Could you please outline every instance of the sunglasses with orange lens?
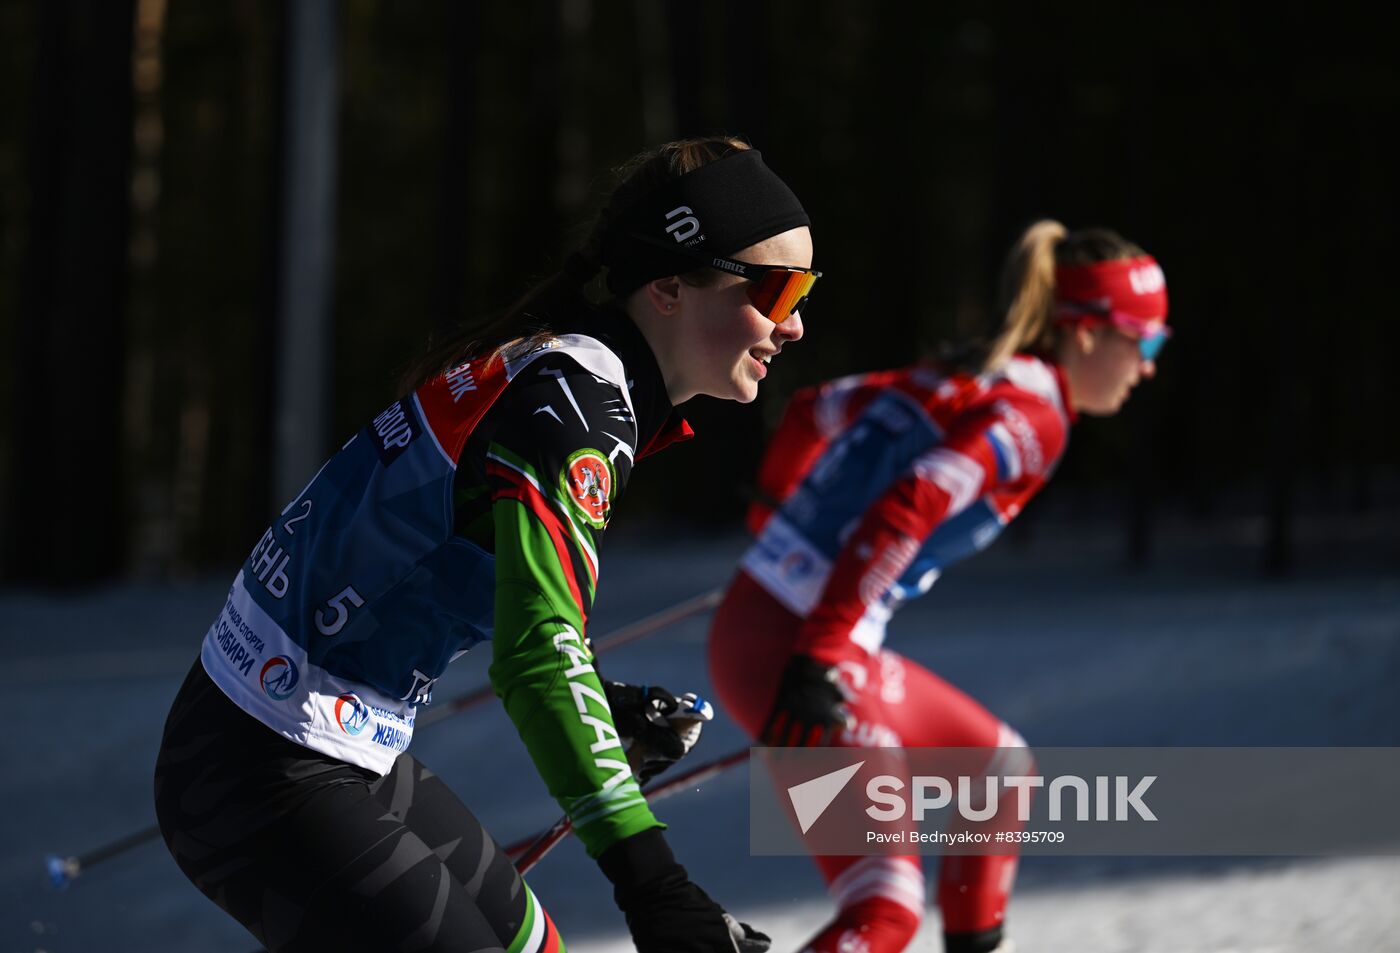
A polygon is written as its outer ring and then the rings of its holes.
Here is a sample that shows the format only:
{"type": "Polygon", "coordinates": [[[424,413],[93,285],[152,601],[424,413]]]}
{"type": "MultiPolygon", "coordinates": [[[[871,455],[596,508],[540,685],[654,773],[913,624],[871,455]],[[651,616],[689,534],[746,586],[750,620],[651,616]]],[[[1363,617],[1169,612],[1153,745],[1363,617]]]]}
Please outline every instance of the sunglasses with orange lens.
{"type": "Polygon", "coordinates": [[[755,309],[775,324],[782,324],[795,312],[799,312],[806,304],[817,279],[821,277],[820,271],[782,266],[761,266],[719,259],[715,261],[726,261],[724,266],[711,265],[750,279],[746,292],[755,309]],[[729,265],[744,265],[748,274],[735,270],[729,265]]]}
{"type": "Polygon", "coordinates": [[[707,267],[733,274],[749,281],[746,291],[751,303],[764,317],[776,324],[781,325],[795,312],[800,312],[809,299],[812,289],[822,272],[808,268],[782,265],[760,265],[702,253],[680,246],[673,247],[660,241],[634,236],[674,254],[693,260],[707,267]]]}

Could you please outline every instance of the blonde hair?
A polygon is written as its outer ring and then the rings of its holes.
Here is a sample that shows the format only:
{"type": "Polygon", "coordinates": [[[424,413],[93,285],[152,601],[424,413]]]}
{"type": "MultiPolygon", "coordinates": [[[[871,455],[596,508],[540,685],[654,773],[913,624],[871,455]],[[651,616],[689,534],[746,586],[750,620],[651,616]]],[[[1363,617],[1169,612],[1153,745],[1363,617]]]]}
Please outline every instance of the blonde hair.
{"type": "Polygon", "coordinates": [[[1089,228],[1071,232],[1057,220],[1044,219],[1032,223],[1014,244],[1003,265],[1000,279],[998,309],[1004,315],[1001,328],[994,339],[979,355],[974,365],[979,372],[990,372],[999,368],[1018,352],[1027,350],[1048,353],[1056,348],[1061,330],[1055,321],[1055,269],[1057,265],[1076,265],[1133,257],[1144,254],[1142,249],[1109,229],[1089,228]]]}

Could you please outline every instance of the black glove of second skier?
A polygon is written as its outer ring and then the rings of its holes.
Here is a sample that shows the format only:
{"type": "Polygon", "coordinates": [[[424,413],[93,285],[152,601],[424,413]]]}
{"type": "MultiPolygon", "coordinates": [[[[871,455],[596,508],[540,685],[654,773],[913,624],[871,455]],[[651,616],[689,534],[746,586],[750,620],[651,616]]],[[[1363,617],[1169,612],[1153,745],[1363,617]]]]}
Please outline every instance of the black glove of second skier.
{"type": "Polygon", "coordinates": [[[653,828],[622,840],[605,850],[598,858],[599,867],[614,885],[615,902],[624,913],[637,953],[765,953],[771,942],[768,937],[733,919],[699,887],[690,881],[684,868],[676,862],[660,828],[653,828]]]}
{"type": "Polygon", "coordinates": [[[713,706],[693,693],[677,696],[658,686],[637,686],[619,682],[605,682],[604,687],[615,725],[624,742],[630,763],[639,783],[645,783],[685,755],[699,739],[703,724],[713,718],[713,706]]]}
{"type": "Polygon", "coordinates": [[[794,655],[784,669],[774,705],[761,734],[763,744],[778,747],[797,747],[818,746],[830,743],[837,729],[850,725],[850,717],[835,669],[804,655],[794,655]]]}

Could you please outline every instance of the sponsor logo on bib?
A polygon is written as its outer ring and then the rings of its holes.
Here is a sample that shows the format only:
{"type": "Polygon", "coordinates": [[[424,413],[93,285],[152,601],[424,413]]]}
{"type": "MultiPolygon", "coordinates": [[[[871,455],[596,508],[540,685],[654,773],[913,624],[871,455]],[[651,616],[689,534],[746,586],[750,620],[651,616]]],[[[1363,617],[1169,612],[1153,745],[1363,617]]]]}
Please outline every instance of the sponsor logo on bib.
{"type": "Polygon", "coordinates": [[[393,404],[374,419],[368,428],[372,442],[384,465],[388,466],[406,451],[410,444],[423,433],[410,399],[406,398],[393,404]]]}
{"type": "Polygon", "coordinates": [[[299,674],[296,664],[286,655],[279,655],[266,662],[261,669],[260,680],[263,691],[270,697],[278,701],[284,700],[291,696],[299,681],[299,674]]]}
{"type": "Polygon", "coordinates": [[[369,723],[370,713],[369,707],[353,693],[346,693],[339,696],[335,703],[335,717],[342,730],[348,735],[353,736],[359,735],[369,723]]]}

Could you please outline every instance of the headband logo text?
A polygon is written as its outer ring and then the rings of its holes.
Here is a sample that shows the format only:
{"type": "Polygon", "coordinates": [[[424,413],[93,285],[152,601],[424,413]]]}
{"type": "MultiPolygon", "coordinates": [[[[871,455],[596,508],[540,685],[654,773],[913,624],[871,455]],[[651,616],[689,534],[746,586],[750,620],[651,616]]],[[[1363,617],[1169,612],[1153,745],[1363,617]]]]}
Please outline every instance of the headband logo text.
{"type": "Polygon", "coordinates": [[[674,238],[677,243],[683,243],[697,234],[700,230],[700,224],[689,206],[681,205],[665,214],[666,220],[670,221],[678,215],[685,216],[669,224],[664,230],[674,238]]]}
{"type": "Polygon", "coordinates": [[[1154,264],[1129,270],[1129,280],[1134,292],[1140,295],[1156,294],[1165,287],[1165,278],[1161,267],[1154,264]]]}
{"type": "Polygon", "coordinates": [[[735,262],[719,258],[712,259],[711,267],[743,275],[747,270],[742,264],[735,262]]]}

